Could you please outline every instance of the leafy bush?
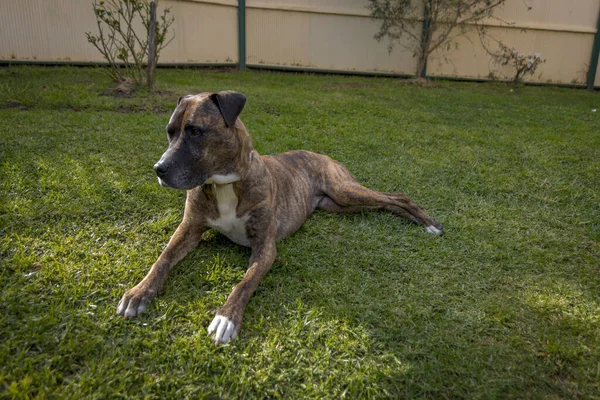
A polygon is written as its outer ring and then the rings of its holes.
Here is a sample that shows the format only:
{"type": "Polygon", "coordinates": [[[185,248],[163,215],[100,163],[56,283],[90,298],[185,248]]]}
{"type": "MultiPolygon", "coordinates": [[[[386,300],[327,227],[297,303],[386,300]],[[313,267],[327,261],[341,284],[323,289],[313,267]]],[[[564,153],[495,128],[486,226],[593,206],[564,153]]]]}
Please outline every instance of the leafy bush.
{"type": "MultiPolygon", "coordinates": [[[[145,77],[145,67],[148,63],[148,48],[151,20],[150,3],[146,0],[95,0],[93,6],[98,28],[98,34],[86,32],[87,40],[98,49],[109,65],[107,71],[115,82],[133,81],[134,85],[142,85],[145,77]]],[[[175,19],[170,14],[170,8],[165,8],[156,22],[155,29],[155,37],[156,49],[154,57],[154,65],[158,60],[160,51],[173,40],[174,34],[167,40],[169,29],[175,19]]]]}
{"type": "Polygon", "coordinates": [[[540,53],[530,53],[526,55],[517,51],[514,47],[510,48],[502,43],[499,43],[500,48],[500,52],[493,55],[494,60],[499,64],[505,66],[510,64],[515,69],[515,74],[512,79],[513,83],[517,83],[526,75],[533,75],[539,66],[546,61],[540,53]]]}

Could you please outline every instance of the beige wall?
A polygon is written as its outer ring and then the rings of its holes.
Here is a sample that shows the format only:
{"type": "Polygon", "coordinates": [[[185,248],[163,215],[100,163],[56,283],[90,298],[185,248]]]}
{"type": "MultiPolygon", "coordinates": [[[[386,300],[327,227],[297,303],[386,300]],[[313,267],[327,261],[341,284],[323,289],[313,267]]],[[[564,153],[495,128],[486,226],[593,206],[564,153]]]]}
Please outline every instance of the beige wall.
{"type": "MultiPolygon", "coordinates": [[[[485,21],[490,35],[523,53],[541,53],[547,61],[540,66],[534,77],[527,77],[528,81],[563,83],[585,83],[594,37],[600,4],[598,0],[583,1],[547,0],[508,0],[506,5],[495,13],[496,20],[485,21]]],[[[481,45],[479,37],[474,32],[466,37],[458,38],[458,49],[450,53],[435,53],[428,71],[431,75],[453,76],[457,74],[464,77],[475,78],[486,78],[491,69],[498,77],[511,78],[515,71],[509,67],[502,67],[494,64],[481,45]]],[[[491,48],[496,47],[490,42],[491,48]]]]}
{"type": "MultiPolygon", "coordinates": [[[[373,38],[379,23],[369,18],[365,0],[247,0],[247,64],[252,65],[293,66],[348,71],[414,73],[416,62],[411,51],[398,46],[389,55],[386,42],[377,43],[373,38]]],[[[496,38],[524,53],[540,52],[547,61],[529,81],[564,83],[585,83],[600,4],[600,0],[508,0],[505,6],[496,12],[497,19],[486,21],[490,33],[496,38]]],[[[91,62],[102,61],[98,52],[86,41],[85,32],[96,30],[91,0],[0,0],[0,60],[76,61],[91,62]]],[[[237,0],[161,0],[158,8],[171,7],[174,18],[175,39],[161,54],[161,63],[237,63],[237,0]]],[[[433,53],[428,66],[429,75],[474,78],[487,78],[492,70],[496,76],[507,78],[512,76],[511,68],[494,65],[474,32],[456,39],[457,47],[451,51],[433,53]]],[[[600,85],[600,70],[596,77],[596,84],[600,85]]]]}
{"type": "MultiPolygon", "coordinates": [[[[78,61],[87,62],[103,61],[101,55],[86,39],[85,32],[90,31],[97,33],[96,23],[91,0],[0,0],[0,60],[78,61]]],[[[161,55],[160,61],[167,63],[237,62],[237,1],[233,0],[211,1],[213,2],[162,0],[159,4],[159,12],[164,7],[171,7],[171,12],[175,19],[173,26],[176,38],[166,47],[161,55]]]]}
{"type": "Polygon", "coordinates": [[[249,8],[247,12],[247,64],[286,65],[316,68],[355,71],[381,71],[403,73],[412,73],[416,66],[416,60],[407,51],[396,51],[389,55],[386,43],[378,43],[372,38],[377,29],[376,23],[369,18],[345,15],[249,8]]]}

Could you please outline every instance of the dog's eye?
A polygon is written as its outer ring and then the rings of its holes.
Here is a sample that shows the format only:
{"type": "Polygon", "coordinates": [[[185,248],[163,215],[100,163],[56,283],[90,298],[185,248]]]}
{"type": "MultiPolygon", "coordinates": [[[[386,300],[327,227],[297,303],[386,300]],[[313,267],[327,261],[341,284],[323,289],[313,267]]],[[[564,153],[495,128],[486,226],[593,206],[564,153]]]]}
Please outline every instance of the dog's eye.
{"type": "Polygon", "coordinates": [[[204,130],[203,130],[199,128],[192,128],[191,133],[195,136],[200,135],[204,133],[204,130]]]}

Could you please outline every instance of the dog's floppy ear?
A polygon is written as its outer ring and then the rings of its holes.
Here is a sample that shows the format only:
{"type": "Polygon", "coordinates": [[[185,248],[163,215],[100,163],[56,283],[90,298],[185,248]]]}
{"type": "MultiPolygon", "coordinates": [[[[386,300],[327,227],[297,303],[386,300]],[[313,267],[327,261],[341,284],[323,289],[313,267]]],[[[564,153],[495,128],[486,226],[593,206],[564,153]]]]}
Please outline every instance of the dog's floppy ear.
{"type": "Polygon", "coordinates": [[[185,96],[181,96],[181,98],[180,96],[177,102],[177,107],[179,105],[184,97],[185,96]]]}
{"type": "Polygon", "coordinates": [[[243,95],[234,91],[228,90],[215,93],[210,96],[212,100],[216,103],[224,119],[227,126],[230,127],[234,126],[237,118],[243,109],[247,98],[243,95]]]}

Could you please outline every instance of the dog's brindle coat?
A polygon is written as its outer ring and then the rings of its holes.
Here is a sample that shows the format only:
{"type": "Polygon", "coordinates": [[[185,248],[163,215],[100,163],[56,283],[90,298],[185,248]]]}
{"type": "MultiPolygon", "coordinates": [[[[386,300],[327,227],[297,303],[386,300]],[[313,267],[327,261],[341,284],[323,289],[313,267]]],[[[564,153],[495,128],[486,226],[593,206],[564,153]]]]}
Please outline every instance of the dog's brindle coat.
{"type": "Polygon", "coordinates": [[[241,327],[244,312],[250,298],[276,258],[276,241],[290,235],[300,228],[309,215],[317,208],[333,212],[354,212],[367,209],[382,209],[410,219],[426,228],[429,233],[442,234],[442,226],[403,194],[376,192],[361,186],[343,165],[325,156],[305,151],[293,151],[274,156],[260,156],[253,148],[251,139],[243,123],[238,118],[246,100],[243,95],[230,91],[215,93],[205,93],[181,98],[167,126],[169,147],[154,167],[161,185],[188,191],[183,219],[163,252],[142,281],[123,295],[116,313],[132,318],[145,310],[149,301],[159,293],[169,270],[199,243],[202,234],[210,228],[215,228],[237,243],[252,248],[248,269],[242,281],[236,285],[208,328],[209,335],[214,333],[216,343],[224,343],[236,337],[241,327]]]}

